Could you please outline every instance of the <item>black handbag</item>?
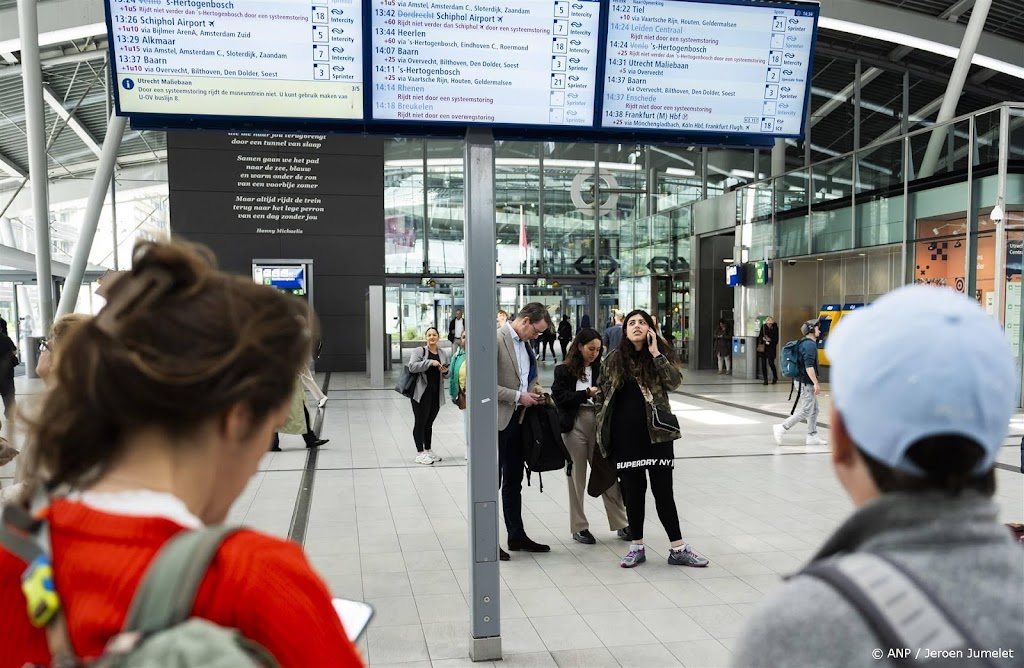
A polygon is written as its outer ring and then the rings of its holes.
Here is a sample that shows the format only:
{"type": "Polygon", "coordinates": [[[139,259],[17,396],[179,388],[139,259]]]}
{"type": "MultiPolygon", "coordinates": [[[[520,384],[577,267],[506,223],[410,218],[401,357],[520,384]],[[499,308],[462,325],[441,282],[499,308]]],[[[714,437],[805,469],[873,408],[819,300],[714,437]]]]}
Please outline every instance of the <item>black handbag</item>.
{"type": "Polygon", "coordinates": [[[651,412],[652,425],[656,428],[665,431],[680,432],[680,424],[677,417],[671,412],[663,409],[659,409],[657,405],[651,402],[647,402],[651,412]]]}
{"type": "Polygon", "coordinates": [[[680,424],[677,417],[668,409],[659,409],[650,390],[645,387],[641,383],[641,392],[643,393],[650,415],[652,428],[669,432],[680,433],[680,424]]]}
{"type": "Polygon", "coordinates": [[[417,380],[416,375],[409,371],[407,364],[403,368],[395,387],[395,391],[404,396],[411,398],[413,397],[417,380]]]}

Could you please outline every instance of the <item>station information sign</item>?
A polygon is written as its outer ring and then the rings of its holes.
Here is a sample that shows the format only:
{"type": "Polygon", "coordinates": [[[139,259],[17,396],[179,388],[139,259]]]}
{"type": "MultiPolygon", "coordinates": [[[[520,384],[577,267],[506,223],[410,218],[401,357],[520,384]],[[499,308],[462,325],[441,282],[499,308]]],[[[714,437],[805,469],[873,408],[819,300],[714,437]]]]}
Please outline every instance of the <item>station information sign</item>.
{"type": "Polygon", "coordinates": [[[119,112],[125,115],[144,114],[265,118],[363,120],[363,0],[107,0],[106,4],[119,112]]]}
{"type": "Polygon", "coordinates": [[[608,20],[601,128],[609,130],[658,130],[694,133],[732,133],[793,138],[802,135],[818,11],[818,6],[727,1],[679,0],[612,0],[608,20]]]}
{"type": "Polygon", "coordinates": [[[426,124],[444,123],[594,128],[601,3],[597,0],[484,0],[462,1],[370,0],[372,120],[426,124]]]}

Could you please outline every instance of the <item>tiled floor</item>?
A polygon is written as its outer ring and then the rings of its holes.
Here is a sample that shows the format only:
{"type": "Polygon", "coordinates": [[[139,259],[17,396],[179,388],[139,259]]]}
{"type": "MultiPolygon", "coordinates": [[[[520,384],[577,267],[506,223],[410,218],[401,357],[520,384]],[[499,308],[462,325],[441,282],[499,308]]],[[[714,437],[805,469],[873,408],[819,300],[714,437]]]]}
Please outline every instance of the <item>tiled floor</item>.
{"type": "MultiPolygon", "coordinates": [[[[553,546],[548,554],[517,553],[501,566],[501,629],[504,660],[494,666],[724,666],[752,607],[781,582],[779,577],[800,567],[852,508],[832,474],[826,448],[806,448],[801,438],[779,449],[771,438],[772,413],[788,413],[787,388],[695,372],[673,400],[685,436],[676,446],[675,492],[685,539],[712,561],[707,569],[674,568],[665,563],[667,540],[648,500],[648,563],[630,571],[617,566],[626,545],[609,532],[599,500],[587,497],[587,508],[597,545],[585,546],[571,541],[564,476],[545,475],[543,495],[536,485],[524,489],[524,520],[530,537],[553,546]]],[[[443,406],[434,428],[434,449],[444,460],[432,466],[415,465],[410,402],[389,390],[371,390],[361,374],[333,374],[321,435],[332,439],[319,453],[305,542],[306,553],[337,596],[370,601],[377,613],[359,647],[371,667],[469,666],[467,655],[469,637],[466,464],[462,414],[450,404],[443,406]]],[[[233,508],[231,520],[287,537],[307,455],[298,436],[287,436],[281,453],[267,453],[260,471],[233,508]]],[[[1024,517],[1024,475],[997,469],[998,495],[1006,522],[1024,517]]],[[[1024,423],[1016,416],[1000,461],[1019,465],[1019,440],[1024,423]]],[[[12,466],[0,470],[0,481],[8,485],[12,466]]],[[[820,420],[829,422],[827,391],[820,420]]],[[[550,380],[550,362],[541,377],[550,380]]]]}

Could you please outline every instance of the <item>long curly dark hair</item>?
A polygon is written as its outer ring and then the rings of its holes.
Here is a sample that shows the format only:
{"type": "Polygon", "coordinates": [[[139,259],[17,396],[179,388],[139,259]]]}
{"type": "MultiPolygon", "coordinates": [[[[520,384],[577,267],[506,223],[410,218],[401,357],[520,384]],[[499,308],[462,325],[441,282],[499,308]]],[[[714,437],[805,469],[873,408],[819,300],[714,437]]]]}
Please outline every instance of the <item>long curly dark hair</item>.
{"type": "Polygon", "coordinates": [[[565,362],[567,368],[571,375],[579,380],[584,380],[586,365],[579,348],[588,344],[595,339],[601,340],[601,334],[594,329],[590,328],[584,328],[579,331],[570,345],[565,362]]]}
{"type": "Polygon", "coordinates": [[[654,321],[648,313],[641,309],[635,309],[627,314],[623,322],[624,333],[618,346],[604,363],[609,369],[602,372],[605,377],[615,379],[617,389],[627,376],[631,377],[643,387],[654,388],[657,376],[654,366],[654,358],[646,345],[637,350],[626,334],[630,319],[637,315],[641,316],[656,335],[656,341],[659,352],[673,365],[678,364],[678,358],[669,343],[656,333],[654,321]]]}

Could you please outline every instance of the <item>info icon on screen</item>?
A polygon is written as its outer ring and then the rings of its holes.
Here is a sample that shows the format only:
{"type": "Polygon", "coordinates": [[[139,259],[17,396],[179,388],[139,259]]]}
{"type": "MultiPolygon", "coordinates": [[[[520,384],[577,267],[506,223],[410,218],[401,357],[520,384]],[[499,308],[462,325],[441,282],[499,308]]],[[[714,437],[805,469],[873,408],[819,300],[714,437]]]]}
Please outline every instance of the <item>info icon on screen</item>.
{"type": "Polygon", "coordinates": [[[132,90],[135,86],[134,80],[129,78],[125,78],[122,82],[122,87],[126,90],[132,90]]]}

